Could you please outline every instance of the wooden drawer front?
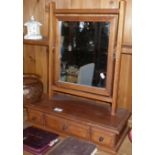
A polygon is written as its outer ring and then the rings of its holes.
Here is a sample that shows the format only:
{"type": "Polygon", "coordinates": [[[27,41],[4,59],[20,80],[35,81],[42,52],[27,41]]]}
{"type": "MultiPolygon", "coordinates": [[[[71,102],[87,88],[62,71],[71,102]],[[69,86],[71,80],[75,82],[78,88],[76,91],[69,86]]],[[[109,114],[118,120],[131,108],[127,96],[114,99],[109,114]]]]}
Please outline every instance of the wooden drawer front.
{"type": "Polygon", "coordinates": [[[114,145],[115,135],[101,129],[96,128],[92,128],[91,133],[91,140],[95,142],[95,143],[99,143],[98,144],[107,146],[112,147],[114,145]]]}
{"type": "Polygon", "coordinates": [[[49,115],[45,115],[45,127],[50,128],[55,130],[59,130],[60,131],[65,130],[65,126],[66,128],[65,124],[65,120],[58,117],[53,116],[49,115]]]}
{"type": "Polygon", "coordinates": [[[86,138],[88,139],[89,137],[89,127],[87,126],[82,125],[80,124],[81,125],[74,123],[71,122],[71,121],[60,118],[56,116],[46,115],[45,116],[45,127],[60,131],[68,134],[74,135],[79,137],[86,138]]]}
{"type": "Polygon", "coordinates": [[[89,126],[83,125],[77,123],[73,123],[69,121],[67,121],[67,127],[66,132],[68,132],[70,134],[80,137],[87,139],[89,139],[89,126]]]}
{"type": "Polygon", "coordinates": [[[28,109],[28,120],[33,123],[39,125],[43,126],[43,113],[35,110],[28,109]]]}

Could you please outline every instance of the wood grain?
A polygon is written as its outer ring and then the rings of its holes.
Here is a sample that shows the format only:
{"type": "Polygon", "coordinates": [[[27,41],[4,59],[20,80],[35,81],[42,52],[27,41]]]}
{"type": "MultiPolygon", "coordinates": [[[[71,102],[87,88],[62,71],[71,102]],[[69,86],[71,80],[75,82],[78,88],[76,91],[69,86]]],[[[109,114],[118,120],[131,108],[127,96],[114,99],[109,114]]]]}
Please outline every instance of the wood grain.
{"type": "MultiPolygon", "coordinates": [[[[44,85],[44,92],[47,92],[47,78],[48,80],[47,73],[47,55],[46,51],[47,51],[46,47],[42,47],[39,44],[46,44],[47,42],[45,41],[41,42],[38,44],[40,46],[34,46],[26,45],[26,44],[30,44],[32,43],[28,41],[27,40],[25,45],[24,44],[24,49],[23,53],[24,57],[24,63],[23,61],[24,66],[23,71],[26,73],[32,73],[39,74],[44,85]]],[[[24,0],[23,3],[23,23],[27,22],[33,14],[36,20],[42,23],[41,30],[41,34],[46,37],[48,36],[48,32],[47,25],[48,27],[48,22],[47,17],[48,19],[48,14],[45,10],[45,0],[37,1],[39,0],[24,0]]],[[[26,29],[24,26],[24,32],[22,33],[26,34],[26,29]]]]}
{"type": "Polygon", "coordinates": [[[101,15],[106,14],[118,14],[119,13],[119,9],[103,9],[105,10],[101,9],[90,9],[92,10],[88,9],[58,9],[54,12],[57,14],[103,14],[101,15]]]}
{"type": "Polygon", "coordinates": [[[56,3],[57,8],[74,8],[78,9],[85,8],[118,8],[119,4],[119,2],[118,4],[119,0],[96,0],[98,1],[92,0],[54,0],[56,3]]]}
{"type": "Polygon", "coordinates": [[[124,109],[118,109],[116,112],[116,116],[111,116],[110,109],[110,105],[97,104],[93,101],[92,100],[86,101],[82,101],[77,98],[74,98],[70,96],[61,95],[59,94],[60,95],[55,95],[52,100],[48,100],[48,97],[42,98],[42,100],[35,105],[31,104],[25,104],[25,107],[35,110],[43,112],[47,114],[52,114],[62,118],[68,119],[69,116],[70,120],[75,120],[80,123],[85,122],[85,124],[90,125],[90,124],[97,127],[98,126],[102,127],[103,128],[108,131],[118,134],[121,132],[122,128],[122,126],[124,126],[126,122],[126,119],[128,119],[129,115],[128,111],[124,109]],[[59,114],[51,110],[56,107],[59,107],[63,109],[63,112],[59,114]]]}
{"type": "MultiPolygon", "coordinates": [[[[126,136],[122,144],[119,149],[117,154],[115,155],[132,155],[132,144],[129,140],[128,136],[126,136]]],[[[100,149],[99,148],[96,154],[97,155],[111,155],[111,153],[106,153],[108,152],[103,151],[100,149]]],[[[23,126],[25,128],[32,125],[33,124],[26,122],[28,121],[24,121],[23,126]]],[[[32,155],[31,153],[25,151],[24,150],[23,155],[32,155]]],[[[54,148],[58,146],[57,144],[56,146],[52,147],[52,149],[48,151],[45,155],[49,155],[47,154],[54,149],[54,148]]],[[[64,135],[63,137],[60,137],[61,141],[64,139],[64,135]]],[[[25,113],[24,117],[28,118],[27,117],[27,113],[25,113]]]]}
{"type": "Polygon", "coordinates": [[[29,45],[33,45],[34,47],[34,45],[38,46],[36,45],[43,46],[48,46],[48,38],[44,38],[40,40],[31,40],[25,39],[24,38],[23,43],[29,45]]]}
{"type": "MultiPolygon", "coordinates": [[[[54,71],[55,76],[55,80],[54,85],[58,86],[57,87],[57,90],[61,91],[62,90],[61,88],[65,88],[68,89],[78,90],[77,93],[76,94],[80,96],[80,94],[78,91],[84,91],[87,97],[88,97],[94,94],[109,96],[111,95],[112,86],[113,74],[113,66],[114,61],[113,56],[114,47],[114,43],[116,35],[116,26],[117,16],[113,15],[109,16],[105,15],[106,16],[95,16],[87,15],[81,16],[77,15],[73,16],[73,15],[70,16],[66,15],[66,13],[70,12],[70,10],[57,10],[56,8],[55,13],[59,12],[59,11],[64,13],[65,15],[60,15],[60,16],[56,14],[56,19],[55,27],[58,27],[58,22],[59,20],[66,21],[91,21],[93,22],[97,20],[102,22],[106,21],[110,22],[109,39],[108,55],[107,66],[107,74],[106,87],[104,88],[100,88],[87,86],[79,85],[71,83],[65,83],[59,80],[60,72],[61,72],[60,65],[60,35],[58,30],[56,30],[56,46],[54,52],[54,56],[55,54],[54,60],[58,60],[54,63],[55,65],[55,73],[54,71]],[[60,90],[59,87],[61,87],[60,90]]],[[[83,8],[83,12],[85,13],[89,10],[84,10],[83,8]]],[[[77,13],[77,10],[75,10],[75,13],[77,13]]],[[[73,13],[74,11],[72,10],[71,12],[73,13]]],[[[90,12],[91,13],[92,13],[92,9],[90,12]]],[[[88,14],[89,12],[88,11],[87,13],[88,14]]]]}
{"type": "MultiPolygon", "coordinates": [[[[46,48],[40,47],[35,47],[27,45],[24,45],[24,52],[23,54],[24,58],[23,62],[24,66],[24,72],[37,73],[39,73],[41,76],[45,87],[44,91],[47,91],[47,87],[48,77],[46,66],[47,62],[46,48]],[[34,52],[39,52],[37,51],[42,51],[41,54],[37,54],[34,52]],[[40,64],[41,61],[44,64],[40,64]],[[36,66],[37,63],[37,68],[36,66]]],[[[48,11],[48,4],[53,0],[23,0],[23,23],[24,23],[29,20],[32,15],[34,15],[36,19],[36,20],[40,21],[43,25],[41,28],[41,32],[46,38],[48,35],[48,25],[49,27],[48,18],[49,18],[48,11]]],[[[72,9],[74,8],[79,9],[83,8],[84,9],[92,9],[113,8],[118,9],[119,5],[119,0],[96,0],[98,1],[90,0],[54,0],[56,3],[56,7],[60,9],[68,9],[66,8],[72,9]]],[[[131,102],[125,101],[127,100],[131,101],[131,93],[131,89],[129,85],[127,88],[128,83],[129,77],[127,77],[127,73],[126,74],[126,75],[122,73],[120,74],[121,82],[123,79],[124,83],[125,84],[120,84],[119,87],[119,94],[118,105],[121,106],[123,105],[124,108],[131,110],[131,102]],[[130,96],[125,99],[123,99],[124,94],[126,96],[130,96]]],[[[123,45],[127,45],[131,46],[132,44],[132,36],[131,32],[132,30],[131,19],[132,9],[131,11],[132,5],[132,0],[126,0],[127,3],[126,8],[125,25],[124,30],[124,34],[123,45]]],[[[128,71],[129,67],[126,67],[126,71],[124,69],[124,72],[131,72],[132,71],[128,71]]],[[[122,62],[126,60],[125,56],[122,56],[122,62]]],[[[26,32],[26,30],[24,26],[24,35],[26,32]]],[[[127,47],[124,51],[128,51],[127,47]]],[[[128,75],[131,79],[131,75],[128,74],[128,75]]],[[[130,56],[130,59],[132,59],[132,56],[130,56]]],[[[130,50],[131,52],[131,47],[130,50]]]]}
{"type": "Polygon", "coordinates": [[[118,107],[126,108],[127,109],[131,112],[132,110],[132,55],[130,54],[122,54],[121,66],[120,77],[119,88],[118,93],[118,97],[117,104],[118,102],[118,107]]]}
{"type": "Polygon", "coordinates": [[[97,104],[92,101],[86,102],[70,97],[63,95],[55,95],[50,101],[48,98],[44,98],[40,101],[35,104],[30,104],[28,103],[24,105],[28,110],[30,117],[28,117],[31,122],[36,126],[41,125],[42,122],[45,122],[41,128],[47,128],[53,130],[57,133],[64,133],[70,136],[74,136],[92,141],[96,143],[100,147],[104,150],[112,152],[116,152],[124,137],[127,132],[128,128],[126,123],[129,117],[129,113],[123,109],[118,109],[115,116],[111,116],[111,111],[109,105],[103,105],[97,104]],[[55,107],[58,107],[64,110],[61,112],[54,112],[55,107]]]}
{"type": "Polygon", "coordinates": [[[126,2],[126,9],[125,22],[124,31],[124,35],[123,44],[128,45],[132,45],[132,0],[126,0],[127,4],[126,2]]]}
{"type": "Polygon", "coordinates": [[[47,50],[46,47],[40,46],[34,46],[28,45],[24,45],[24,73],[33,73],[38,74],[41,78],[42,81],[44,85],[44,92],[47,92],[47,54],[48,54],[46,50],[47,50]]]}
{"type": "Polygon", "coordinates": [[[117,39],[116,48],[115,55],[116,53],[115,66],[114,77],[113,86],[113,90],[112,105],[112,110],[111,114],[114,115],[115,115],[117,107],[117,104],[118,90],[119,79],[120,75],[119,77],[120,73],[120,63],[121,57],[122,43],[123,37],[124,23],[124,19],[125,7],[125,3],[126,5],[125,1],[120,1],[120,11],[118,25],[118,32],[117,39]]]}

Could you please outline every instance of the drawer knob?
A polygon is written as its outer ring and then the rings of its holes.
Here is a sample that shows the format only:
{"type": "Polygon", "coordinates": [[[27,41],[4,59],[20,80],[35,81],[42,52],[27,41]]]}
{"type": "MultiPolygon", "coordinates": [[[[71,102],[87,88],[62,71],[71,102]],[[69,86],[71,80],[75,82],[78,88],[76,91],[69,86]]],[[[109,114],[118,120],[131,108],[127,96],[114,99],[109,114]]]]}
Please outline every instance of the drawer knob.
{"type": "Polygon", "coordinates": [[[68,125],[63,125],[63,128],[61,128],[65,131],[66,131],[68,127],[66,126],[68,125]]]}
{"type": "Polygon", "coordinates": [[[103,137],[99,137],[99,142],[103,142],[104,138],[103,137]]]}
{"type": "Polygon", "coordinates": [[[36,117],[32,117],[32,121],[35,122],[37,118],[36,117]]]}

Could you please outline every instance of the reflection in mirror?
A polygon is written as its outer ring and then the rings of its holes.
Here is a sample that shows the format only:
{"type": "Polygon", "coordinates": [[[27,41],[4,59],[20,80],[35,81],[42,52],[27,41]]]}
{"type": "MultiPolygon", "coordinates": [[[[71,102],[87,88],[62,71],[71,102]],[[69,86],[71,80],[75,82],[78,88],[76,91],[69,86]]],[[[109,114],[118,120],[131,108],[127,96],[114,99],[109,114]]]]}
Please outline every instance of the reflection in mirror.
{"type": "Polygon", "coordinates": [[[109,35],[110,22],[89,22],[85,21],[83,22],[59,21],[60,31],[60,35],[61,42],[60,46],[61,58],[61,68],[60,79],[61,81],[73,83],[98,87],[105,87],[106,80],[107,66],[108,51],[109,35]]]}

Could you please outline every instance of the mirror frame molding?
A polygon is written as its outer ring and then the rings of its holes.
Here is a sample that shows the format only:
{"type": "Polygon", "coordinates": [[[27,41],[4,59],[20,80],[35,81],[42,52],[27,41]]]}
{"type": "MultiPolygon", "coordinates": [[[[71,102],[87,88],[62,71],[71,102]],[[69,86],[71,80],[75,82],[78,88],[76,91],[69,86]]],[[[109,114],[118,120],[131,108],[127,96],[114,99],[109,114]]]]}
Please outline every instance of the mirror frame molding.
{"type": "MultiPolygon", "coordinates": [[[[121,54],[123,37],[124,21],[125,11],[125,7],[126,3],[125,0],[120,0],[118,9],[56,9],[55,5],[55,1],[50,3],[49,25],[49,59],[48,80],[49,84],[48,91],[49,98],[51,98],[54,94],[54,92],[58,92],[72,95],[86,98],[105,102],[111,103],[112,107],[111,112],[112,116],[116,114],[117,104],[118,89],[119,81],[120,66],[121,54]],[[90,91],[83,91],[83,88],[80,86],[77,90],[77,84],[69,84],[64,82],[60,82],[56,81],[58,79],[58,75],[56,72],[58,68],[60,62],[55,59],[59,57],[58,51],[59,47],[56,46],[59,45],[59,38],[57,37],[58,29],[56,25],[59,18],[60,19],[64,19],[69,17],[70,15],[70,20],[74,20],[71,17],[74,16],[80,16],[76,18],[82,18],[80,17],[88,18],[90,14],[94,16],[95,17],[90,17],[94,20],[103,16],[108,17],[110,18],[112,23],[117,25],[116,28],[117,29],[113,28],[116,26],[111,26],[116,32],[116,42],[113,41],[114,46],[115,44],[115,49],[111,55],[110,55],[113,59],[113,54],[115,54],[115,64],[113,68],[113,72],[114,72],[111,82],[109,85],[107,90],[106,90],[102,88],[101,92],[100,93],[100,88],[96,88],[94,91],[94,87],[90,88],[88,89],[94,92],[92,94],[90,91]],[[104,90],[105,94],[101,93],[104,90]],[[117,18],[118,22],[116,24],[116,20],[117,18]],[[111,90],[111,92],[108,91],[111,90]]],[[[86,90],[87,90],[89,86],[84,86],[86,90]]]]}
{"type": "Polygon", "coordinates": [[[59,88],[59,87],[67,89],[71,89],[79,91],[82,91],[86,93],[90,93],[99,95],[110,96],[111,94],[112,87],[113,71],[113,66],[114,68],[113,61],[114,63],[113,55],[115,39],[116,30],[116,26],[117,16],[115,15],[111,16],[107,15],[92,15],[94,14],[88,15],[90,14],[84,15],[70,15],[66,14],[64,15],[56,15],[56,31],[55,29],[56,35],[56,44],[54,53],[54,57],[57,62],[55,66],[55,72],[54,81],[55,85],[59,88]],[[81,85],[67,82],[61,81],[60,80],[60,70],[61,72],[60,63],[60,36],[61,38],[58,27],[58,22],[60,21],[79,21],[98,22],[108,22],[110,23],[109,34],[108,57],[107,55],[107,73],[106,86],[102,88],[93,86],[81,85]]]}

